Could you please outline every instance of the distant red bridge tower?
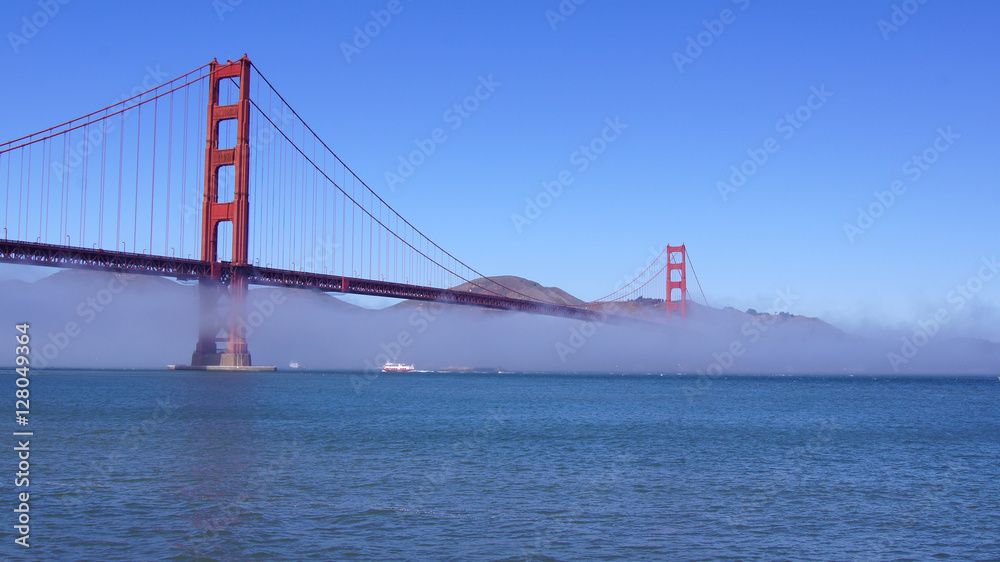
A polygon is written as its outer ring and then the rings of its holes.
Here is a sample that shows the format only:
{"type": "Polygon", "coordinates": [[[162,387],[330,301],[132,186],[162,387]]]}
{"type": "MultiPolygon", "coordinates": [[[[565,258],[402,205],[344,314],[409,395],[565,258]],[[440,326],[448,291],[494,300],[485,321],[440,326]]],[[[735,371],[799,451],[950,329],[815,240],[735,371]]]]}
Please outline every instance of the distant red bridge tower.
{"type": "Polygon", "coordinates": [[[687,289],[686,274],[686,248],[683,244],[679,246],[667,246],[668,257],[666,288],[667,297],[666,307],[668,318],[672,317],[674,312],[679,311],[682,319],[686,318],[687,289]],[[680,290],[679,300],[674,300],[674,290],[680,290]]]}

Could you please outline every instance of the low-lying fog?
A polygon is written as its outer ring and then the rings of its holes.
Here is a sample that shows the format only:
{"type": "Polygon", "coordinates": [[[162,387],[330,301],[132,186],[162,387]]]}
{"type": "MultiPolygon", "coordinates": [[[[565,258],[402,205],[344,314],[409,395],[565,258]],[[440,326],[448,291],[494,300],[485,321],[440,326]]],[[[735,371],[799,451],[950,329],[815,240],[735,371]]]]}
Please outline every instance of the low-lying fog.
{"type": "MultiPolygon", "coordinates": [[[[252,287],[244,329],[254,364],[287,368],[293,361],[305,369],[378,370],[388,360],[414,364],[417,369],[476,368],[525,371],[672,373],[913,373],[946,374],[995,373],[1000,365],[1000,345],[981,338],[981,325],[995,318],[994,310],[967,310],[964,316],[938,323],[930,316],[901,331],[869,325],[855,333],[846,333],[818,319],[799,316],[712,309],[690,305],[688,321],[665,324],[645,321],[587,321],[425,302],[406,302],[381,310],[361,308],[319,291],[252,287]]],[[[198,285],[158,277],[65,270],[31,283],[11,280],[1,282],[0,316],[12,331],[14,322],[30,322],[34,367],[85,368],[163,368],[168,364],[188,364],[198,337],[198,285]]]]}

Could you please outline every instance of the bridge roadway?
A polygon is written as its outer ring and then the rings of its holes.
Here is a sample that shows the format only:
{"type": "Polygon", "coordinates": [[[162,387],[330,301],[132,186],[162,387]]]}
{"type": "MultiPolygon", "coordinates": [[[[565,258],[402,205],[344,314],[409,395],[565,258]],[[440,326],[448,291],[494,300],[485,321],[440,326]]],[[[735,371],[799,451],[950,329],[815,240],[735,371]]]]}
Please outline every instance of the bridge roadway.
{"type": "Polygon", "coordinates": [[[226,281],[241,269],[249,283],[258,285],[317,289],[321,291],[457,304],[593,320],[607,320],[606,313],[585,308],[486,294],[324,274],[301,272],[249,265],[238,266],[227,262],[209,262],[192,259],[141,254],[6,240],[0,240],[0,262],[19,264],[68,268],[79,268],[163,276],[184,279],[215,278],[226,281]]]}

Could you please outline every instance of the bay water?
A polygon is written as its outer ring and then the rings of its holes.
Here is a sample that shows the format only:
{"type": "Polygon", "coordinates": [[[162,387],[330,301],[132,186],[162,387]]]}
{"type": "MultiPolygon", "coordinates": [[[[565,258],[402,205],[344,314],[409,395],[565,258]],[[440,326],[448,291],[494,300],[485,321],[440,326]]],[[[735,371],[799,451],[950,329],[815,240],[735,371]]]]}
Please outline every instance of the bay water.
{"type": "MultiPolygon", "coordinates": [[[[208,373],[157,371],[50,371],[33,371],[31,389],[30,549],[14,545],[16,441],[9,434],[3,481],[4,558],[31,560],[849,560],[1000,560],[1000,380],[996,377],[754,376],[486,373],[426,373],[372,374],[336,372],[208,373]]],[[[10,397],[10,432],[26,429],[13,423],[14,373],[3,371],[10,397]]]]}

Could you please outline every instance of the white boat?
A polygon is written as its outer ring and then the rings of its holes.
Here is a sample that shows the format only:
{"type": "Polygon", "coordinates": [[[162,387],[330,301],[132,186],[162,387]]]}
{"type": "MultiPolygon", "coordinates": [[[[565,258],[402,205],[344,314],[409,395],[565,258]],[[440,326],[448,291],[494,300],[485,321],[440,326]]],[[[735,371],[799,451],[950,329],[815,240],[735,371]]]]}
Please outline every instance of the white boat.
{"type": "Polygon", "coordinates": [[[289,368],[296,369],[300,368],[300,364],[298,362],[294,362],[294,361],[289,363],[289,368]]]}
{"type": "Polygon", "coordinates": [[[400,363],[388,362],[383,365],[382,370],[384,372],[409,372],[415,370],[414,365],[407,365],[400,363]]]}

